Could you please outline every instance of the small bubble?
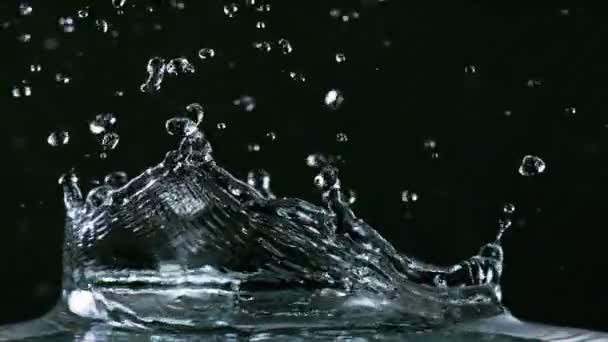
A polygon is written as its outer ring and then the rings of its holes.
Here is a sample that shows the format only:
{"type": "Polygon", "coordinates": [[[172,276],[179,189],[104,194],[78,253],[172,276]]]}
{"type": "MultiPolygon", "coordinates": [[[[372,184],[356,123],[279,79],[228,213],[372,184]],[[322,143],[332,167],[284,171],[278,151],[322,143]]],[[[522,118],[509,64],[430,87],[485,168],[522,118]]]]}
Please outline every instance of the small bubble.
{"type": "Polygon", "coordinates": [[[40,64],[31,64],[29,70],[30,68],[30,72],[35,73],[39,72],[43,69],[42,68],[40,64]]]}
{"type": "Polygon", "coordinates": [[[256,106],[256,103],[255,98],[252,97],[247,95],[244,95],[240,97],[234,100],[233,99],[233,104],[240,107],[244,109],[245,111],[250,112],[254,110],[256,106]]]}
{"type": "Polygon", "coordinates": [[[108,32],[109,28],[109,24],[106,20],[102,19],[97,19],[95,22],[96,29],[100,32],[104,33],[108,32]]]}
{"type": "Polygon", "coordinates": [[[401,202],[404,203],[412,203],[417,201],[419,197],[417,193],[408,190],[404,190],[401,194],[401,202]]]}
{"type": "Polygon", "coordinates": [[[225,130],[227,127],[226,123],[222,122],[218,123],[217,124],[217,129],[220,130],[225,130]]]}
{"type": "Polygon", "coordinates": [[[260,51],[268,53],[269,52],[272,50],[272,46],[269,42],[265,41],[260,41],[262,42],[254,42],[253,45],[256,49],[260,50],[260,51]]]}
{"type": "Polygon", "coordinates": [[[60,17],[58,21],[59,26],[63,32],[70,33],[74,31],[75,29],[75,25],[74,21],[72,17],[60,17]]]}
{"type": "Polygon", "coordinates": [[[193,65],[184,57],[179,57],[171,60],[167,63],[166,68],[166,72],[171,75],[190,74],[194,73],[195,69],[193,65]]]}
{"type": "Polygon", "coordinates": [[[271,132],[266,133],[266,137],[270,139],[271,141],[275,141],[277,138],[277,137],[276,133],[271,131],[271,132]]]}
{"type": "Polygon", "coordinates": [[[117,133],[113,132],[112,132],[104,134],[101,140],[101,145],[104,150],[114,150],[118,144],[120,139],[120,137],[117,133]]]}
{"type": "Polygon", "coordinates": [[[203,48],[199,50],[198,54],[199,58],[203,60],[207,60],[213,58],[215,55],[215,50],[212,48],[203,48]]]}
{"type": "Polygon", "coordinates": [[[110,186],[114,188],[117,188],[122,186],[128,182],[128,174],[122,171],[117,171],[109,174],[105,176],[104,181],[105,184],[110,186]]]}
{"type": "Polygon", "coordinates": [[[203,121],[204,117],[204,110],[202,106],[198,103],[192,103],[186,106],[186,110],[191,114],[196,117],[196,121],[195,121],[197,126],[203,121]]]}
{"type": "Polygon", "coordinates": [[[286,39],[281,39],[278,41],[278,45],[283,55],[284,54],[290,54],[293,50],[291,43],[286,39]]]}
{"type": "Polygon", "coordinates": [[[78,13],[78,17],[83,19],[88,17],[89,15],[89,11],[88,7],[85,7],[85,8],[78,10],[77,15],[78,13]]]}
{"type": "Polygon", "coordinates": [[[325,97],[324,101],[326,106],[333,110],[335,110],[339,109],[344,100],[342,93],[338,90],[337,89],[333,89],[329,91],[328,91],[325,97]]]}
{"type": "Polygon", "coordinates": [[[341,143],[346,142],[348,141],[348,137],[347,134],[343,133],[339,133],[337,134],[336,135],[336,141],[341,143]]]}
{"type": "Polygon", "coordinates": [[[191,119],[183,117],[176,117],[170,119],[166,121],[165,125],[167,133],[174,136],[190,136],[198,130],[196,123],[191,120],[191,119]]]}
{"type": "Polygon", "coordinates": [[[527,87],[532,88],[536,88],[541,86],[543,82],[537,79],[529,79],[526,83],[527,87]]]}
{"type": "Polygon", "coordinates": [[[565,113],[569,115],[574,116],[576,114],[577,110],[575,107],[569,107],[565,108],[565,113]]]}
{"type": "Polygon", "coordinates": [[[67,145],[69,142],[70,137],[68,132],[64,130],[59,130],[51,133],[50,134],[47,139],[47,143],[51,146],[55,147],[67,145]]]}
{"type": "Polygon", "coordinates": [[[89,123],[89,130],[94,134],[100,134],[108,130],[113,126],[114,126],[116,122],[116,118],[113,113],[104,113],[96,115],[94,120],[89,123]]]}
{"type": "Polygon", "coordinates": [[[292,71],[288,73],[290,74],[289,75],[292,80],[302,83],[306,82],[306,77],[301,73],[300,73],[292,71]]]}
{"type": "Polygon", "coordinates": [[[261,150],[261,146],[258,144],[249,144],[247,147],[248,151],[251,152],[259,152],[261,150]]]}
{"type": "Polygon", "coordinates": [[[224,13],[227,17],[232,18],[236,16],[239,10],[239,8],[237,4],[235,3],[232,3],[224,5],[224,13]]]}
{"type": "Polygon", "coordinates": [[[19,14],[22,16],[28,16],[32,14],[33,10],[32,6],[28,3],[24,2],[19,4],[19,14]]]}
{"type": "Polygon", "coordinates": [[[506,203],[503,207],[503,211],[505,214],[509,214],[509,215],[514,213],[516,208],[515,208],[514,204],[510,203],[506,203]]]}
{"type": "Polygon", "coordinates": [[[337,63],[342,63],[346,61],[346,56],[342,53],[338,53],[335,55],[335,59],[337,63]]]}
{"type": "Polygon", "coordinates": [[[17,98],[28,97],[32,95],[32,88],[29,82],[30,81],[22,80],[20,84],[12,87],[11,91],[11,95],[15,98],[17,98]]]}
{"type": "Polygon", "coordinates": [[[544,161],[540,158],[536,156],[531,155],[527,155],[523,157],[520,167],[518,171],[523,176],[534,176],[542,173],[546,170],[546,165],[544,161]]]}
{"type": "Polygon", "coordinates": [[[31,34],[25,33],[23,33],[17,36],[17,40],[23,43],[25,43],[30,42],[32,38],[31,34]]]}
{"type": "Polygon", "coordinates": [[[70,83],[71,79],[69,76],[61,73],[56,73],[55,76],[55,81],[61,84],[66,84],[70,83]]]}
{"type": "Polygon", "coordinates": [[[266,26],[265,22],[261,21],[257,21],[259,22],[256,22],[256,28],[259,29],[265,29],[266,27],[266,26]]]}

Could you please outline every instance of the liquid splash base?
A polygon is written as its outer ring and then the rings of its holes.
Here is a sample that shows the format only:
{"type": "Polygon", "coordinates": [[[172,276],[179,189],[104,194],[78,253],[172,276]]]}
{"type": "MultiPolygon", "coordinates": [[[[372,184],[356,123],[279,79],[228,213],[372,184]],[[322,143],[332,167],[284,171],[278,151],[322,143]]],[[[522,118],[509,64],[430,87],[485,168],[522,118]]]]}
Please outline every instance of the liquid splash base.
{"type": "MultiPolygon", "coordinates": [[[[451,267],[432,266],[403,255],[351,210],[349,200],[342,190],[337,168],[330,158],[316,158],[317,162],[308,164],[320,170],[314,181],[322,196],[323,207],[299,199],[277,197],[270,188],[270,175],[260,170],[249,173],[247,183],[237,179],[214,161],[210,144],[194,122],[177,125],[173,120],[167,127],[171,134],[182,136],[179,148],[168,153],[162,162],[126,183],[111,182],[93,189],[84,198],[74,172],[61,177],[67,214],[65,230],[63,298],[55,309],[41,320],[3,330],[0,339],[38,333],[81,331],[81,341],[106,341],[125,333],[125,340],[163,336],[170,341],[186,341],[193,335],[200,339],[207,334],[232,338],[256,336],[256,340],[332,339],[363,335],[368,340],[432,337],[436,340],[477,339],[462,331],[505,333],[517,336],[538,338],[558,336],[548,327],[526,325],[512,318],[501,303],[500,277],[502,273],[503,255],[500,239],[506,227],[499,231],[496,241],[482,246],[477,254],[451,267]]],[[[558,329],[557,334],[569,333],[590,340],[596,336],[586,332],[558,329]]]]}

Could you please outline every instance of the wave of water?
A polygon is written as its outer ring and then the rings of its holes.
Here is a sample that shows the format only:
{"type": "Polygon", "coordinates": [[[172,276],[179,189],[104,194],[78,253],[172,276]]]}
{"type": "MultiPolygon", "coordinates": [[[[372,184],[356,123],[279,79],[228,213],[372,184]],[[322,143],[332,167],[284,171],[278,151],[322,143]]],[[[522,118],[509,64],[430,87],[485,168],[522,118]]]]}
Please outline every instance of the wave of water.
{"type": "Polygon", "coordinates": [[[547,340],[576,337],[570,340],[607,340],[606,335],[526,324],[516,321],[501,303],[500,279],[504,253],[500,245],[501,229],[496,240],[481,247],[477,254],[451,267],[436,267],[398,253],[391,244],[352,211],[341,188],[337,167],[328,159],[318,158],[314,165],[320,171],[313,181],[322,195],[323,207],[299,199],[276,197],[270,188],[269,176],[263,172],[252,173],[247,183],[237,179],[214,161],[211,146],[194,122],[183,121],[182,125],[168,124],[168,128],[181,127],[182,140],[178,149],[169,152],[161,163],[121,186],[103,185],[83,196],[74,172],[62,177],[66,215],[64,258],[63,298],[55,309],[40,320],[3,329],[0,338],[63,333],[55,337],[85,341],[145,340],[182,341],[222,336],[226,340],[305,340],[309,339],[380,340],[422,339],[430,341],[477,339],[479,332],[491,333],[500,342],[500,334],[547,340]]]}

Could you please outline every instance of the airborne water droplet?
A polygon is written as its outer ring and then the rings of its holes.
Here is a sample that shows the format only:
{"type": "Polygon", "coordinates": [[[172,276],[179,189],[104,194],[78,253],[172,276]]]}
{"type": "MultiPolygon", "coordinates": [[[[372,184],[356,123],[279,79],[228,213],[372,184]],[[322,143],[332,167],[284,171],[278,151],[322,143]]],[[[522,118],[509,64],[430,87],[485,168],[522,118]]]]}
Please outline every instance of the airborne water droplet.
{"type": "Polygon", "coordinates": [[[254,42],[253,45],[256,49],[260,50],[260,51],[268,53],[269,52],[272,50],[272,46],[269,42],[265,41],[262,41],[258,42],[254,42]]]}
{"type": "Polygon", "coordinates": [[[343,133],[339,133],[337,134],[336,135],[336,141],[339,142],[346,142],[348,141],[348,137],[347,134],[343,133]]]}
{"type": "Polygon", "coordinates": [[[11,95],[15,98],[28,97],[32,95],[32,88],[28,80],[24,80],[19,84],[17,85],[12,87],[11,91],[11,95]]]}
{"type": "Polygon", "coordinates": [[[67,145],[69,142],[69,134],[67,131],[63,130],[59,130],[51,133],[50,134],[47,139],[47,143],[51,146],[55,147],[67,145]]]}
{"type": "Polygon", "coordinates": [[[252,97],[247,95],[244,95],[240,97],[234,100],[233,99],[233,104],[240,107],[245,110],[245,111],[250,112],[254,110],[256,106],[256,103],[255,98],[252,97]]]}
{"type": "Polygon", "coordinates": [[[292,71],[288,73],[290,74],[289,75],[292,80],[303,83],[306,81],[306,77],[301,73],[300,73],[292,71]]]}
{"type": "Polygon", "coordinates": [[[159,91],[166,71],[166,67],[165,60],[159,57],[152,57],[148,62],[147,67],[148,77],[145,82],[141,85],[140,89],[142,92],[153,93],[159,91]]]}
{"type": "Polygon", "coordinates": [[[266,133],[266,137],[268,137],[271,141],[275,141],[277,137],[276,133],[271,131],[271,132],[266,133]]]}
{"type": "Polygon", "coordinates": [[[515,211],[515,206],[511,203],[506,203],[503,207],[503,211],[504,213],[509,215],[514,213],[515,211]]]}
{"type": "Polygon", "coordinates": [[[104,33],[108,32],[109,28],[109,24],[106,20],[102,19],[97,19],[95,22],[96,29],[100,32],[104,33]]]}
{"type": "Polygon", "coordinates": [[[39,64],[31,64],[29,70],[30,68],[30,72],[36,73],[41,71],[42,69],[41,65],[39,64]]]}
{"type": "Polygon", "coordinates": [[[213,58],[215,55],[215,50],[212,48],[203,48],[199,50],[198,54],[199,58],[203,60],[207,60],[213,58]]]}
{"type": "Polygon", "coordinates": [[[88,17],[89,15],[89,11],[88,7],[85,7],[85,8],[78,10],[78,17],[83,19],[88,17]]]}
{"type": "Polygon", "coordinates": [[[33,10],[32,6],[29,3],[25,2],[19,4],[19,14],[22,16],[28,16],[32,14],[33,10]]]}
{"type": "Polygon", "coordinates": [[[335,110],[339,109],[344,100],[342,93],[339,90],[335,89],[331,89],[326,95],[324,101],[326,106],[333,110],[335,110]]]}
{"type": "Polygon", "coordinates": [[[111,133],[106,133],[102,138],[100,143],[103,149],[107,151],[110,150],[114,150],[118,144],[120,138],[118,134],[114,132],[109,132],[111,133]]]}
{"type": "Polygon", "coordinates": [[[408,190],[404,190],[403,192],[402,190],[401,199],[402,203],[412,203],[417,201],[419,197],[417,193],[408,190]]]}
{"type": "Polygon", "coordinates": [[[577,113],[577,109],[574,107],[568,107],[564,109],[565,113],[571,116],[573,116],[577,113]]]}
{"type": "Polygon", "coordinates": [[[544,161],[540,158],[536,156],[531,155],[527,155],[523,157],[520,167],[518,171],[523,176],[534,176],[542,173],[546,170],[546,165],[544,161]]]}
{"type": "Polygon", "coordinates": [[[97,115],[94,120],[89,123],[89,130],[94,134],[98,134],[102,133],[112,127],[116,122],[116,118],[113,113],[103,113],[97,115]]]}
{"type": "Polygon", "coordinates": [[[266,26],[265,22],[261,21],[257,21],[259,22],[256,22],[256,28],[261,29],[265,29],[266,27],[266,26]]]}
{"type": "Polygon", "coordinates": [[[473,65],[467,65],[465,68],[465,73],[468,75],[472,75],[477,73],[477,70],[475,66],[473,65]]]}
{"type": "Polygon", "coordinates": [[[195,73],[195,67],[184,57],[179,57],[171,60],[167,63],[166,68],[166,72],[171,75],[190,74],[195,73]]]}
{"type": "Polygon", "coordinates": [[[126,0],[112,0],[112,5],[116,8],[120,9],[121,8],[126,4],[126,0]]]}
{"type": "Polygon", "coordinates": [[[55,76],[55,81],[61,84],[66,84],[70,83],[71,79],[69,76],[61,73],[56,73],[55,76]]]}
{"type": "Polygon", "coordinates": [[[183,136],[188,136],[194,134],[198,129],[196,123],[191,120],[191,119],[183,117],[176,117],[170,119],[166,121],[165,125],[167,133],[171,135],[180,137],[183,136]]]}
{"type": "Polygon", "coordinates": [[[31,34],[25,33],[23,33],[17,36],[17,40],[23,43],[25,43],[30,42],[32,38],[31,34]]]}
{"type": "Polygon", "coordinates": [[[217,129],[220,130],[225,130],[227,127],[226,123],[222,122],[221,122],[217,124],[217,129]]]}
{"type": "Polygon", "coordinates": [[[202,106],[198,103],[192,103],[186,106],[186,110],[194,116],[195,116],[196,120],[195,122],[197,126],[203,121],[204,117],[204,110],[202,106]]]}
{"type": "Polygon", "coordinates": [[[261,146],[259,144],[255,144],[255,143],[253,144],[249,144],[247,147],[249,152],[259,152],[261,150],[261,146]]]}
{"type": "Polygon", "coordinates": [[[58,21],[59,26],[63,32],[70,33],[74,31],[75,30],[75,26],[74,21],[72,17],[60,17],[58,21]]]}
{"type": "Polygon", "coordinates": [[[235,3],[232,3],[224,5],[224,13],[227,17],[232,18],[238,13],[239,9],[238,5],[235,3]]]}
{"type": "Polygon", "coordinates": [[[278,45],[280,49],[283,54],[290,54],[293,50],[291,43],[286,39],[281,39],[278,41],[278,45]]]}
{"type": "Polygon", "coordinates": [[[346,61],[346,56],[342,53],[338,53],[335,55],[335,59],[337,63],[342,63],[346,61]]]}

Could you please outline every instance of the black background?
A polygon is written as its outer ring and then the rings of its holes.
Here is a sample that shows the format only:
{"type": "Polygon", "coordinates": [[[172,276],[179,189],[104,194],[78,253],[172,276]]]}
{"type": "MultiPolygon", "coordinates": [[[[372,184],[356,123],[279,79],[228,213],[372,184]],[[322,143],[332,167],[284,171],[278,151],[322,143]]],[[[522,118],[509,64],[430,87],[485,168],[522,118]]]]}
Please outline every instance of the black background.
{"type": "Polygon", "coordinates": [[[606,155],[608,133],[605,95],[608,72],[605,48],[608,36],[605,15],[576,1],[546,6],[489,5],[478,1],[441,2],[427,1],[273,1],[270,13],[257,13],[243,6],[235,18],[224,16],[222,1],[186,1],[182,11],[167,1],[128,1],[124,15],[118,15],[109,0],[90,2],[90,17],[81,20],[76,13],[87,1],[32,1],[32,15],[18,16],[18,2],[4,1],[0,4],[0,42],[0,110],[8,152],[2,154],[4,212],[0,234],[0,317],[5,322],[34,317],[49,309],[60,294],[61,250],[64,214],[57,177],[75,165],[86,188],[112,170],[126,170],[131,176],[158,162],[176,142],[164,132],[164,120],[178,114],[191,102],[200,102],[208,112],[203,127],[214,145],[216,160],[242,178],[250,168],[263,167],[272,174],[274,192],[284,196],[296,196],[319,202],[312,184],[313,171],[305,166],[304,159],[311,152],[339,153],[346,161],[341,172],[344,185],[358,193],[355,210],[403,252],[430,262],[447,265],[474,254],[480,245],[494,238],[504,202],[517,206],[513,227],[505,237],[504,301],[518,318],[608,331],[608,298],[605,293],[606,249],[606,155]],[[196,74],[165,79],[160,94],[151,96],[138,91],[146,75],[146,63],[152,56],[189,58],[197,68],[196,74]],[[100,148],[86,125],[97,113],[115,112],[120,143],[107,159],[97,158],[100,148]],[[545,174],[525,178],[516,172],[525,154],[538,155],[548,164],[545,174]],[[65,148],[52,148],[45,143],[49,132],[67,128],[72,138],[65,148]],[[333,87],[342,90],[345,102],[336,112],[323,106],[324,94],[333,87]],[[12,98],[11,88],[25,78],[32,83],[32,97],[12,98]],[[249,113],[231,103],[242,94],[256,98],[256,110],[249,113]],[[73,16],[76,31],[65,34],[57,24],[59,16],[73,16]],[[402,189],[417,192],[419,200],[405,209],[400,201],[402,189]],[[361,14],[347,22],[329,15],[332,8],[361,14]],[[119,37],[96,31],[94,22],[105,18],[119,37]],[[201,47],[214,47],[216,58],[203,62],[195,56],[201,47]],[[270,54],[257,51],[251,43],[266,39],[275,45],[270,54]],[[275,42],[286,37],[295,51],[283,56],[275,42]],[[54,78],[57,71],[71,75],[71,83],[59,84],[54,78]],[[436,140],[438,159],[423,145],[426,139],[436,140]],[[288,74],[291,70],[306,75],[306,82],[293,81],[288,74]],[[42,46],[49,37],[60,43],[51,51],[42,46]],[[16,37],[25,31],[33,36],[29,43],[19,42],[16,37]],[[348,133],[348,142],[338,143],[335,137],[338,132],[348,133]],[[43,65],[40,74],[28,71],[32,62],[43,65]],[[247,144],[260,143],[260,152],[248,152],[247,144]],[[347,62],[337,64],[335,53],[344,52],[347,62]],[[257,20],[267,23],[265,31],[254,28],[257,20]],[[148,4],[156,9],[151,15],[143,9],[148,4]],[[227,124],[225,131],[215,128],[220,121],[227,124]],[[464,72],[467,65],[475,66],[475,73],[464,72]],[[118,89],[126,92],[122,98],[113,95],[118,89]],[[275,131],[276,142],[265,136],[275,131]],[[157,22],[163,30],[152,29],[157,22]]]}

